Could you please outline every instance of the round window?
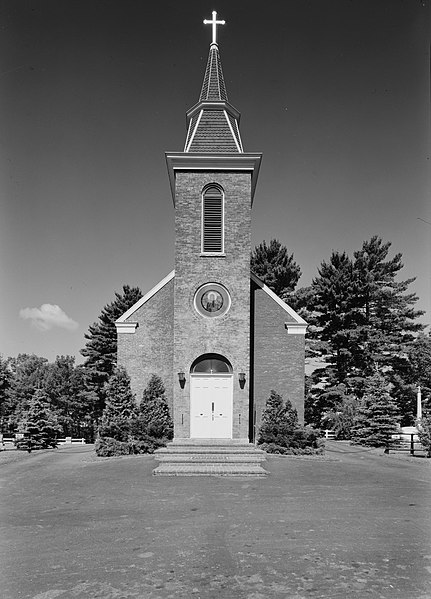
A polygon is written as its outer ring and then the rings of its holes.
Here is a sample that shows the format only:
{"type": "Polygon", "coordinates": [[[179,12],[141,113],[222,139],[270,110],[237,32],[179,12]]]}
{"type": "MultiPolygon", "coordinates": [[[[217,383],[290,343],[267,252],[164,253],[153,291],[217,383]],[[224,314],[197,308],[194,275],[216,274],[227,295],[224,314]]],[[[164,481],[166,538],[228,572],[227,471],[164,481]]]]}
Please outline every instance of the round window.
{"type": "Polygon", "coordinates": [[[194,301],[195,309],[202,315],[208,317],[220,316],[228,311],[230,307],[230,296],[226,288],[216,283],[208,283],[199,288],[195,295],[194,301]]]}

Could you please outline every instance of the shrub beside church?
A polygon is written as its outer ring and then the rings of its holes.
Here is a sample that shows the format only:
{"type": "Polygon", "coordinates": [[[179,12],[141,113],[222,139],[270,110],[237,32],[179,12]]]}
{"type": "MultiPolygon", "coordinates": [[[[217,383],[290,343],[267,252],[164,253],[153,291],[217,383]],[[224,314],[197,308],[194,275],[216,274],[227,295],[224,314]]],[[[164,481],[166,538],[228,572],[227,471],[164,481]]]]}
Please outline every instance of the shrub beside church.
{"type": "Polygon", "coordinates": [[[135,395],[131,392],[130,378],[124,368],[118,367],[110,378],[105,388],[106,394],[106,406],[103,412],[99,435],[95,449],[98,456],[106,457],[110,456],[148,453],[152,453],[159,447],[165,446],[168,440],[172,439],[173,433],[173,426],[166,399],[164,386],[160,378],[153,374],[148,385],[144,391],[141,403],[137,406],[135,395]]]}
{"type": "Polygon", "coordinates": [[[307,426],[302,426],[299,424],[297,412],[288,399],[284,402],[282,396],[272,390],[264,411],[262,415],[262,423],[259,430],[258,441],[259,447],[269,453],[305,455],[320,454],[324,452],[324,441],[319,436],[319,432],[311,427],[307,426]]]}

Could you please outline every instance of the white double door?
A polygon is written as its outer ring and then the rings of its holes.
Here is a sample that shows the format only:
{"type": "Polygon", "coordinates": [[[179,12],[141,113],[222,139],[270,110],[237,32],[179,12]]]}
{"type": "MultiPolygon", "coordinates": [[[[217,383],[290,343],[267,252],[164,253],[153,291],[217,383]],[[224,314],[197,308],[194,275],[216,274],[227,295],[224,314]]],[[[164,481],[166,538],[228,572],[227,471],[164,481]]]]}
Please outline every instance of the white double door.
{"type": "Polygon", "coordinates": [[[190,434],[191,438],[232,438],[233,384],[232,375],[191,375],[190,420],[190,434]]]}

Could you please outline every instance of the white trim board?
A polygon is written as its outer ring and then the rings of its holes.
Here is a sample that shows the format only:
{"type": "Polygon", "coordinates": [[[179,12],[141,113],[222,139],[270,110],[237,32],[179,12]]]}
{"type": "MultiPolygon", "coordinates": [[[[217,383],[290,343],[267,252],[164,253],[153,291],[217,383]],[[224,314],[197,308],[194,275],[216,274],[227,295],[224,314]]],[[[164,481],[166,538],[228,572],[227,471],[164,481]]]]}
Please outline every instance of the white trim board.
{"type": "Polygon", "coordinates": [[[266,286],[262,280],[258,278],[255,274],[251,272],[251,278],[253,282],[257,285],[264,291],[281,307],[293,318],[295,322],[286,322],[286,329],[290,326],[294,327],[299,329],[298,325],[307,327],[307,322],[301,317],[287,304],[278,296],[267,286],[266,286]]]}
{"type": "MultiPolygon", "coordinates": [[[[146,294],[140,299],[130,308],[121,316],[117,319],[115,325],[123,323],[132,315],[144,304],[160,290],[170,281],[174,278],[175,274],[175,270],[173,270],[163,279],[146,294]]],[[[118,332],[124,332],[119,330],[119,327],[117,327],[118,332]]]]}

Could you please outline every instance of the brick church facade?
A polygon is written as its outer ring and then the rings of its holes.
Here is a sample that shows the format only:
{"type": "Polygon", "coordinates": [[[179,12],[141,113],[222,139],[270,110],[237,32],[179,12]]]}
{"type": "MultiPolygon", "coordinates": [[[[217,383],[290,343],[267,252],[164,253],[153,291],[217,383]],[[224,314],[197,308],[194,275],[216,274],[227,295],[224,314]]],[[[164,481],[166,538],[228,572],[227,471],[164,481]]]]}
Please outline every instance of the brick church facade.
{"type": "Polygon", "coordinates": [[[188,128],[183,152],[167,153],[166,158],[175,212],[175,269],[116,321],[118,337],[118,364],[125,367],[131,378],[132,388],[139,400],[153,372],[163,379],[174,424],[174,440],[189,439],[221,439],[246,442],[255,440],[265,403],[272,389],[290,399],[303,420],[304,386],[304,353],[305,321],[250,272],[251,232],[251,213],[262,154],[244,152],[239,129],[239,113],[228,101],[217,43],[214,32],[199,101],[187,114],[188,128]]]}

